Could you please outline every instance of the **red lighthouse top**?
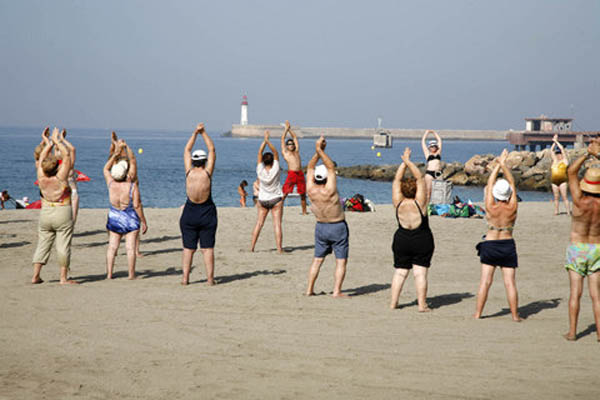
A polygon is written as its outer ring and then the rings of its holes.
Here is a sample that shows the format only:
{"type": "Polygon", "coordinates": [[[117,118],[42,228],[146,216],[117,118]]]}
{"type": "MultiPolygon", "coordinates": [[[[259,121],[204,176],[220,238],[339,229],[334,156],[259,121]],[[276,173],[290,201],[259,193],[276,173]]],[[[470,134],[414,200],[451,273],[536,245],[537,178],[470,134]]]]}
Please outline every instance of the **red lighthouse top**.
{"type": "Polygon", "coordinates": [[[242,101],[241,105],[248,105],[247,97],[245,94],[242,99],[242,101]]]}

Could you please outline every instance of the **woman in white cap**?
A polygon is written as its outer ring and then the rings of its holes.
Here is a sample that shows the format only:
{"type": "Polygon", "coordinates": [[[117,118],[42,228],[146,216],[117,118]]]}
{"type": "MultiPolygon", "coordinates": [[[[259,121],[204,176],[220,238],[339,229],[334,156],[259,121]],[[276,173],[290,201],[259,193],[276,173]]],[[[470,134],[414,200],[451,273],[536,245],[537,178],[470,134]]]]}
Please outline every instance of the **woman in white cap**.
{"type": "Polygon", "coordinates": [[[432,185],[433,180],[440,178],[442,174],[441,169],[441,162],[442,140],[440,136],[434,130],[427,130],[424,134],[421,142],[424,155],[426,159],[426,167],[425,180],[427,191],[427,199],[431,199],[432,185]],[[434,134],[435,140],[426,141],[429,134],[434,134]]]}
{"type": "Polygon", "coordinates": [[[517,215],[517,197],[514,179],[509,169],[505,164],[508,154],[506,148],[500,156],[497,163],[489,177],[485,192],[485,205],[488,230],[482,242],[478,243],[477,248],[481,263],[481,278],[477,296],[475,318],[481,318],[496,267],[501,267],[508,301],[513,321],[520,322],[518,311],[518,296],[515,278],[516,269],[518,265],[518,260],[515,242],[512,234],[517,215]],[[498,172],[501,168],[505,179],[497,179],[498,172]]]}
{"type": "Polygon", "coordinates": [[[259,190],[257,206],[257,221],[252,234],[251,251],[253,252],[261,230],[263,226],[269,211],[272,211],[274,229],[277,249],[279,253],[282,253],[282,234],[283,194],[281,189],[280,176],[281,170],[279,164],[279,156],[277,150],[269,140],[269,132],[265,130],[264,139],[258,151],[256,172],[259,182],[259,190]],[[271,151],[263,153],[264,149],[268,146],[271,151]]]}
{"type": "Polygon", "coordinates": [[[139,189],[135,183],[135,179],[137,172],[137,166],[135,156],[132,151],[123,140],[119,140],[116,149],[105,165],[103,170],[109,193],[110,208],[106,227],[109,233],[109,242],[107,252],[107,279],[112,279],[115,257],[120,244],[121,237],[125,235],[129,271],[128,278],[135,279],[136,250],[136,240],[140,230],[145,233],[147,229],[146,220],[141,206],[139,189]],[[126,150],[129,162],[123,159],[117,162],[116,161],[124,148],[126,150]]]}
{"type": "Polygon", "coordinates": [[[555,209],[554,214],[559,215],[559,198],[562,196],[566,209],[567,214],[570,215],[570,208],[567,191],[568,188],[567,183],[567,169],[569,162],[565,148],[558,142],[558,135],[554,135],[553,139],[553,143],[550,149],[552,159],[551,172],[551,187],[553,192],[555,209]]]}

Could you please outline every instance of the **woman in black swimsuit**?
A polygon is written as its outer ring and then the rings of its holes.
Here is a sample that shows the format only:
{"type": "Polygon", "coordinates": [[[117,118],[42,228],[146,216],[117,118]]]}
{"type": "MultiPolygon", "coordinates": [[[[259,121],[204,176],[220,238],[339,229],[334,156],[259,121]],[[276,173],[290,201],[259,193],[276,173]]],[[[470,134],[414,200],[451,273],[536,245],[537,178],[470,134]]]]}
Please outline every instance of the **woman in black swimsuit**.
{"type": "Polygon", "coordinates": [[[428,201],[424,179],[416,165],[410,161],[410,149],[406,148],[402,157],[403,162],[399,167],[393,182],[393,203],[395,207],[398,228],[394,236],[392,247],[394,255],[394,262],[395,272],[392,280],[390,308],[396,309],[402,288],[410,269],[413,269],[417,294],[418,312],[430,311],[426,303],[427,285],[427,275],[434,249],[434,242],[432,233],[429,227],[428,218],[426,213],[428,201]],[[414,178],[404,178],[404,174],[408,167],[414,178]]]}
{"type": "Polygon", "coordinates": [[[440,136],[433,130],[427,130],[422,137],[422,147],[426,161],[426,171],[425,180],[427,191],[427,199],[431,199],[432,184],[433,180],[441,178],[441,162],[442,140],[440,136]],[[427,143],[427,138],[430,133],[435,136],[435,140],[431,140],[427,143]]]}

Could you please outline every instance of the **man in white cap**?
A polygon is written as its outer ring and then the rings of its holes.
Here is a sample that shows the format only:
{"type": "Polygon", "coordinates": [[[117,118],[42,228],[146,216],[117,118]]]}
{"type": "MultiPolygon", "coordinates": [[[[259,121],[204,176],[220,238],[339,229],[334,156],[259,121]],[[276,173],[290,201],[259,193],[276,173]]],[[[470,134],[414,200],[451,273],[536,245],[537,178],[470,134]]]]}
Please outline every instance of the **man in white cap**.
{"type": "Polygon", "coordinates": [[[333,251],[336,258],[335,280],[333,293],[333,297],[343,297],[341,289],[346,272],[349,244],[349,232],[344,213],[338,196],[334,163],[325,152],[326,142],[322,135],[316,143],[316,153],[309,162],[307,168],[307,193],[311,203],[311,209],[317,220],[315,231],[315,249],[314,258],[309,271],[308,287],[306,292],[308,296],[314,295],[314,285],[325,257],[333,251]],[[323,165],[316,166],[319,159],[323,160],[323,165]]]}
{"type": "Polygon", "coordinates": [[[590,144],[586,153],[574,162],[568,169],[568,183],[573,203],[571,233],[571,243],[567,249],[565,267],[568,271],[570,282],[569,315],[569,332],[563,336],[568,340],[573,341],[577,339],[577,325],[584,278],[588,277],[589,294],[591,298],[596,327],[597,339],[600,343],[600,168],[588,168],[580,182],[577,173],[590,155],[597,158],[600,151],[600,139],[594,139],[590,144]]]}
{"type": "Polygon", "coordinates": [[[509,306],[513,321],[517,322],[521,321],[518,311],[518,295],[515,278],[518,260],[515,242],[512,234],[517,215],[518,203],[514,178],[505,163],[509,152],[505,149],[497,160],[496,164],[491,173],[485,191],[485,207],[488,230],[483,241],[478,244],[477,248],[481,263],[481,278],[477,296],[475,318],[481,318],[496,267],[501,267],[509,306]],[[501,168],[505,179],[496,179],[501,168]]]}
{"type": "Polygon", "coordinates": [[[208,285],[214,285],[214,249],[217,224],[217,210],[211,196],[211,182],[216,156],[214,144],[204,128],[204,124],[200,122],[186,144],[184,152],[184,161],[186,173],[186,188],[187,198],[183,212],[180,219],[180,227],[182,235],[183,247],[182,265],[183,273],[182,284],[186,286],[189,282],[189,277],[194,254],[198,247],[198,241],[203,255],[207,276],[208,285]],[[192,151],[198,134],[202,136],[207,148],[208,152],[201,150],[192,151]]]}

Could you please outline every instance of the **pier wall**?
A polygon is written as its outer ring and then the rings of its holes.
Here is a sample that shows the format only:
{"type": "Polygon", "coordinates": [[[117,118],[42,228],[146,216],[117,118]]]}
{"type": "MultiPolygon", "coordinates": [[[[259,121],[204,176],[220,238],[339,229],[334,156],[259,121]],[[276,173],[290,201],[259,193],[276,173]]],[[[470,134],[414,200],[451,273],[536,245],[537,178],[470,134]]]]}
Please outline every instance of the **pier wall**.
{"type": "MultiPolygon", "coordinates": [[[[345,138],[370,139],[378,131],[373,128],[347,128],[325,127],[304,127],[292,126],[293,131],[301,138],[314,138],[323,135],[330,138],[345,138]]],[[[507,140],[507,135],[509,131],[499,130],[437,130],[443,139],[458,140],[494,140],[503,141],[507,140]]],[[[273,137],[279,137],[283,131],[283,127],[279,125],[242,125],[234,124],[231,131],[232,137],[262,137],[265,130],[269,130],[273,137]]],[[[425,129],[386,129],[394,138],[405,139],[421,139],[425,129]]]]}

